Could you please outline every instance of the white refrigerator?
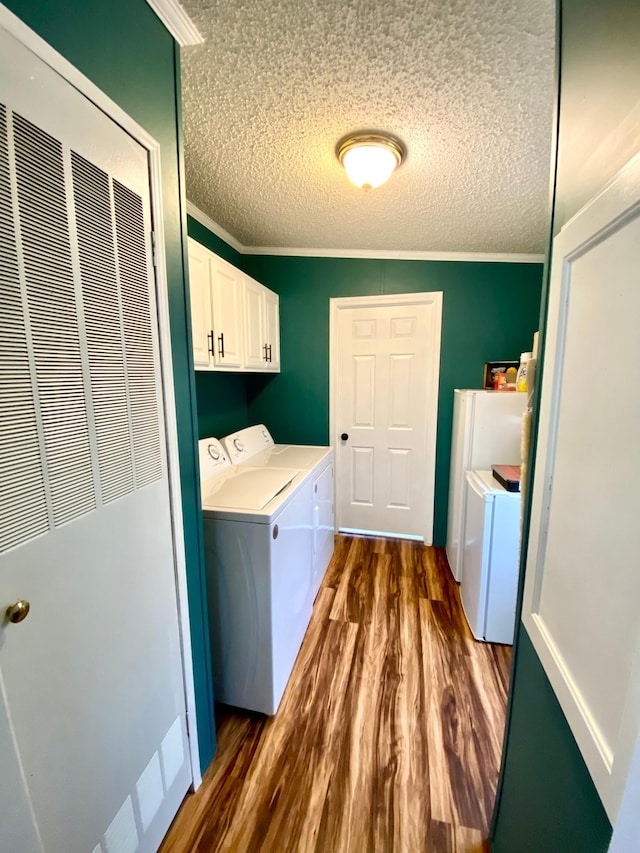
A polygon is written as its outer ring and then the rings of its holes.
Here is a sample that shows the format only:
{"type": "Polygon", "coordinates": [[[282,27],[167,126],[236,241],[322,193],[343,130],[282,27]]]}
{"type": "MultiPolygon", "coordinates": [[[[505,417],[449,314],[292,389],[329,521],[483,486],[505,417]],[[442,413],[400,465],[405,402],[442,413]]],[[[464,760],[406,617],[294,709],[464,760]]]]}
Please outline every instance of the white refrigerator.
{"type": "Polygon", "coordinates": [[[513,642],[518,579],[520,540],[520,493],[507,492],[493,477],[491,471],[471,471],[466,474],[467,498],[462,580],[460,590],[463,607],[470,629],[477,640],[508,644],[513,642]]]}
{"type": "Polygon", "coordinates": [[[527,404],[527,393],[484,390],[463,390],[455,389],[454,401],[446,552],[453,576],[459,582],[462,578],[462,547],[464,532],[466,492],[465,473],[474,469],[490,469],[493,464],[517,465],[521,463],[520,442],[522,416],[527,404]]]}

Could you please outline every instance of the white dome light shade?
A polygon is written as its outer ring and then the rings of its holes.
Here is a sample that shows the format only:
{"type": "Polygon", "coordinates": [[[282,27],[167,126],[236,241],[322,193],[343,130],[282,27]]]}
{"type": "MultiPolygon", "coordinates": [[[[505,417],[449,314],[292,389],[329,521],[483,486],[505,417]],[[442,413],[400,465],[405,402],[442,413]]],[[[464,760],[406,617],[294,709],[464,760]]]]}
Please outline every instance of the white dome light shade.
{"type": "Polygon", "coordinates": [[[338,158],[343,165],[351,181],[358,187],[366,190],[378,187],[388,180],[394,170],[403,160],[405,153],[404,145],[399,140],[391,136],[380,134],[363,133],[348,136],[339,142],[336,151],[338,158]]]}
{"type": "Polygon", "coordinates": [[[388,180],[397,165],[397,158],[391,150],[376,146],[364,145],[360,147],[353,148],[346,152],[343,158],[343,165],[350,180],[357,186],[361,188],[376,188],[388,180]]]}

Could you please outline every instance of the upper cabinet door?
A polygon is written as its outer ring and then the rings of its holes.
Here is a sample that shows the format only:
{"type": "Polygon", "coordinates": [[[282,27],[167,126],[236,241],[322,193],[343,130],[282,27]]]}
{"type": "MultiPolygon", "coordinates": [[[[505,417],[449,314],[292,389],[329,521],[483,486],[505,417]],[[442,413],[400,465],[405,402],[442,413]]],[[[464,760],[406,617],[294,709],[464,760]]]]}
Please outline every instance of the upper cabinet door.
{"type": "Polygon", "coordinates": [[[253,279],[245,276],[244,281],[245,305],[245,369],[255,371],[280,372],[279,322],[279,296],[253,279]]]}
{"type": "Polygon", "coordinates": [[[189,238],[188,243],[189,271],[190,302],[191,308],[193,353],[195,369],[212,367],[212,331],[210,285],[210,253],[193,239],[189,238]]]}
{"type": "Polygon", "coordinates": [[[267,366],[267,342],[265,334],[265,287],[245,275],[244,279],[245,317],[245,367],[249,370],[264,370],[267,366]]]}
{"type": "Polygon", "coordinates": [[[232,368],[237,369],[243,367],[242,320],[242,277],[240,272],[225,262],[210,254],[212,316],[213,322],[213,362],[216,368],[232,368]]]}
{"type": "Polygon", "coordinates": [[[265,302],[265,333],[267,350],[266,352],[267,360],[266,367],[267,371],[280,372],[280,349],[279,326],[279,295],[265,288],[264,290],[265,302]]]}

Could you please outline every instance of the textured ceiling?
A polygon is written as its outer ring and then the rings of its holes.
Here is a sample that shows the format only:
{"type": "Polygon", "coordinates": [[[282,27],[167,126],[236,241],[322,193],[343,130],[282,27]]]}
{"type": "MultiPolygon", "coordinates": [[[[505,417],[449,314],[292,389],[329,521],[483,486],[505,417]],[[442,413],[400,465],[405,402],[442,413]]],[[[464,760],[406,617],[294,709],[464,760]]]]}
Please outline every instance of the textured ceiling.
{"type": "Polygon", "coordinates": [[[542,252],[548,227],[548,186],[553,86],[554,0],[290,0],[183,0],[183,5],[206,40],[204,45],[182,49],[183,101],[187,197],[244,245],[294,248],[527,253],[542,252]],[[363,129],[384,129],[400,137],[409,149],[406,161],[385,186],[366,193],[350,184],[335,155],[335,144],[344,134],[363,129]]]}

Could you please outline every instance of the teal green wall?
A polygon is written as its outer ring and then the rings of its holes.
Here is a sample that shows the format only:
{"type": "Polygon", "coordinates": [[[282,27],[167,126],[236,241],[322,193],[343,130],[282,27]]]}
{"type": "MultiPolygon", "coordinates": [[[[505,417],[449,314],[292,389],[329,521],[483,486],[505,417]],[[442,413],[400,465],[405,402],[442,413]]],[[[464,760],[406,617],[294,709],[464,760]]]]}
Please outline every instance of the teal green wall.
{"type": "Polygon", "coordinates": [[[144,0],[6,0],[4,4],[89,78],[153,136],[161,145],[162,184],[173,367],[175,386],[185,541],[201,765],[207,766],[215,750],[215,736],[204,571],[201,519],[195,448],[195,387],[190,349],[190,319],[187,311],[188,295],[185,283],[186,256],[183,250],[183,230],[187,221],[181,202],[183,198],[179,117],[179,54],[172,38],[144,0]]]}
{"type": "Polygon", "coordinates": [[[446,528],[453,393],[455,387],[481,387],[484,362],[492,359],[519,359],[521,351],[530,349],[533,333],[537,328],[542,276],[542,264],[481,263],[477,262],[372,260],[262,256],[243,256],[243,270],[280,294],[281,348],[282,373],[268,377],[251,375],[248,379],[249,421],[266,423],[278,442],[328,444],[329,364],[329,298],[428,291],[443,291],[443,308],[436,467],[435,544],[445,544],[446,528]]]}
{"type": "Polygon", "coordinates": [[[518,660],[513,687],[514,699],[509,731],[510,757],[504,772],[498,830],[493,840],[492,853],[603,853],[608,849],[611,828],[576,743],[526,631],[522,627],[518,647],[518,660]]]}
{"type": "MultiPolygon", "coordinates": [[[[562,0],[560,7],[560,42],[558,152],[552,229],[554,233],[609,181],[640,147],[640,126],[630,119],[637,104],[640,87],[640,4],[619,0],[562,0]]],[[[612,829],[565,718],[524,628],[521,623],[514,654],[514,682],[511,696],[502,771],[492,830],[493,853],[548,851],[552,853],[600,853],[607,849],[612,829]]],[[[543,331],[548,280],[546,276],[540,317],[543,331]]],[[[529,499],[524,521],[528,529],[529,499]]]]}
{"type": "Polygon", "coordinates": [[[220,438],[249,425],[249,413],[246,388],[246,374],[235,375],[231,373],[196,371],[197,412],[199,438],[215,437],[220,438]]]}
{"type": "MultiPolygon", "coordinates": [[[[247,396],[247,375],[221,372],[195,371],[198,430],[199,438],[215,437],[219,438],[243,428],[249,425],[249,412],[247,396]]],[[[240,268],[242,255],[224,241],[191,216],[187,216],[188,235],[224,259],[240,268]]]]}
{"type": "Polygon", "coordinates": [[[241,257],[240,253],[190,215],[188,215],[187,220],[188,236],[194,239],[216,254],[237,267],[241,267],[241,257]]]}

